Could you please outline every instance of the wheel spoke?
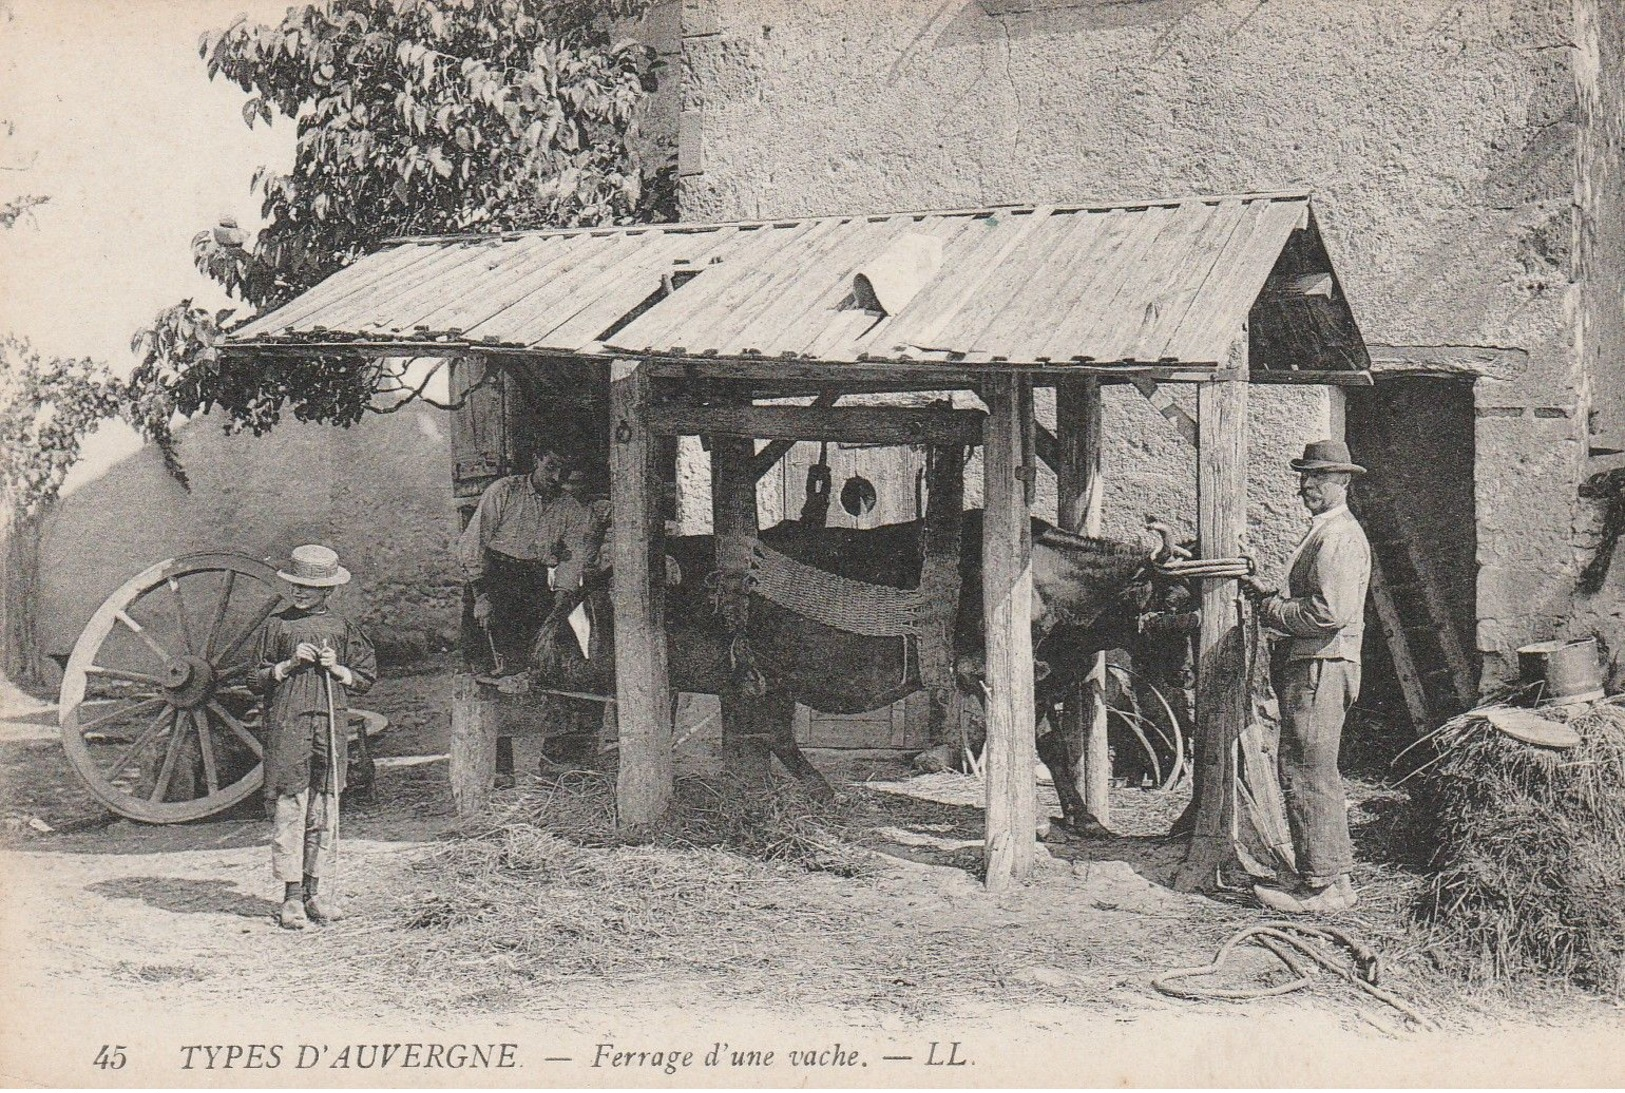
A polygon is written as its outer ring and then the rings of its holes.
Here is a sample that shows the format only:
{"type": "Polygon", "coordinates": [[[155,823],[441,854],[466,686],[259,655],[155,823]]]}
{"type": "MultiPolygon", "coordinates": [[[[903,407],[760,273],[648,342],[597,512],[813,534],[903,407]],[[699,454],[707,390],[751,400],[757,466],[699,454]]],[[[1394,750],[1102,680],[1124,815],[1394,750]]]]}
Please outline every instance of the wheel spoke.
{"type": "Polygon", "coordinates": [[[217,717],[257,756],[263,758],[263,748],[259,740],[234,716],[216,701],[210,700],[207,705],[208,709],[217,717]]]}
{"type": "Polygon", "coordinates": [[[109,771],[106,777],[108,781],[114,780],[157,736],[162,730],[166,723],[172,723],[176,715],[173,711],[166,708],[137,738],[109,771]]]}
{"type": "Polygon", "coordinates": [[[220,787],[216,759],[213,749],[207,713],[201,710],[194,710],[190,715],[198,734],[201,754],[207,788],[209,795],[217,793],[220,787]]]}
{"type": "Polygon", "coordinates": [[[169,787],[180,751],[180,743],[185,731],[182,719],[178,714],[165,753],[164,761],[149,798],[151,803],[161,803],[169,787]]]}
{"type": "Polygon", "coordinates": [[[166,582],[174,598],[174,608],[176,615],[178,630],[186,652],[189,656],[195,650],[190,623],[186,609],[185,601],[178,580],[172,577],[166,582]]]}
{"type": "Polygon", "coordinates": [[[115,617],[134,633],[166,666],[171,659],[171,655],[137,622],[122,609],[115,612],[115,617]]]}
{"type": "Polygon", "coordinates": [[[163,687],[163,681],[154,676],[143,673],[94,665],[89,665],[84,670],[87,674],[107,677],[113,679],[147,684],[157,687],[163,687]]]}
{"type": "Polygon", "coordinates": [[[103,725],[124,720],[133,717],[144,716],[167,704],[166,700],[159,698],[153,698],[138,703],[134,706],[100,715],[78,724],[78,732],[83,736],[103,725]]]}
{"type": "Polygon", "coordinates": [[[235,570],[227,569],[222,590],[214,610],[206,638],[203,656],[212,661],[220,629],[228,609],[229,601],[233,591],[237,574],[235,570]]]}
{"type": "Polygon", "coordinates": [[[281,596],[276,596],[259,610],[253,620],[244,631],[237,636],[219,657],[220,662],[230,661],[255,634],[259,628],[282,603],[281,596]]]}
{"type": "Polygon", "coordinates": [[[217,685],[237,679],[250,673],[256,666],[251,662],[243,662],[218,672],[215,677],[217,685]]]}

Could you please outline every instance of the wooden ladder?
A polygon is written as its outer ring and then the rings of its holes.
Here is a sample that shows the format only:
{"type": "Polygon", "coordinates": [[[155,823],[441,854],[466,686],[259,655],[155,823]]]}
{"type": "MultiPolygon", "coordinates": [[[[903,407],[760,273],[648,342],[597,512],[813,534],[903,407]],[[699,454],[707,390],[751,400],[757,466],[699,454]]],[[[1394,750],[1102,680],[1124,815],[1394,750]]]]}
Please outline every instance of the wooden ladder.
{"type": "Polygon", "coordinates": [[[1443,586],[1425,552],[1420,547],[1403,512],[1385,495],[1367,486],[1354,506],[1372,543],[1371,597],[1410,718],[1419,731],[1472,706],[1478,697],[1472,661],[1461,642],[1443,586]]]}

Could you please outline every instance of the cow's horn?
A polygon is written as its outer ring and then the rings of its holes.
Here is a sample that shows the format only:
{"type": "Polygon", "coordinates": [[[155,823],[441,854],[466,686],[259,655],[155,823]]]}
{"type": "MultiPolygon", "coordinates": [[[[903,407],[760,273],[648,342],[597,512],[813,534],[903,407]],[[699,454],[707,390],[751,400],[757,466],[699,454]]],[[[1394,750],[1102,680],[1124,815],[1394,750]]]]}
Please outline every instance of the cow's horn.
{"type": "Polygon", "coordinates": [[[1176,531],[1168,523],[1148,518],[1146,525],[1147,529],[1157,533],[1162,540],[1162,547],[1152,555],[1154,560],[1160,563],[1176,557],[1191,558],[1191,553],[1176,542],[1176,531]]]}

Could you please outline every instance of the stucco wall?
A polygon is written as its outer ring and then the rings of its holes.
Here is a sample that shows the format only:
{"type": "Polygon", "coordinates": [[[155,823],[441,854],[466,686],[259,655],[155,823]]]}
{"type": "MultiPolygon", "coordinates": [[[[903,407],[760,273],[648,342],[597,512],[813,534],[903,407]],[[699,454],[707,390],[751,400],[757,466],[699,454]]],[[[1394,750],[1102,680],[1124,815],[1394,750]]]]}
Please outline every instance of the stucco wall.
{"type": "Polygon", "coordinates": [[[155,452],[144,448],[65,498],[43,528],[37,624],[40,648],[46,655],[68,652],[95,608],[127,579],[158,560],[197,550],[230,550],[278,561],[299,543],[324,542],[335,548],[355,578],[334,601],[369,626],[385,654],[403,657],[454,638],[459,592],[447,550],[457,527],[451,496],[448,421],[444,412],[414,407],[386,417],[370,417],[351,429],[287,422],[265,437],[227,436],[210,416],[189,422],[179,433],[179,451],[192,486],[186,491],[165,473],[155,452]]]}
{"type": "MultiPolygon", "coordinates": [[[[683,216],[699,219],[1312,187],[1322,232],[1366,337],[1406,368],[1451,355],[1434,347],[1487,346],[1506,351],[1493,376],[1478,382],[1479,646],[1498,654],[1553,631],[1568,614],[1576,554],[1574,486],[1584,465],[1584,409],[1568,310],[1575,117],[1571,0],[1417,0],[1139,0],[1024,4],[1008,0],[696,0],[685,20],[683,216]]],[[[1146,508],[1191,510],[1189,455],[1133,394],[1115,393],[1108,417],[1112,523],[1135,525],[1146,508]]],[[[1303,525],[1279,462],[1327,426],[1329,409],[1315,393],[1254,389],[1253,549],[1277,559],[1303,525]]]]}

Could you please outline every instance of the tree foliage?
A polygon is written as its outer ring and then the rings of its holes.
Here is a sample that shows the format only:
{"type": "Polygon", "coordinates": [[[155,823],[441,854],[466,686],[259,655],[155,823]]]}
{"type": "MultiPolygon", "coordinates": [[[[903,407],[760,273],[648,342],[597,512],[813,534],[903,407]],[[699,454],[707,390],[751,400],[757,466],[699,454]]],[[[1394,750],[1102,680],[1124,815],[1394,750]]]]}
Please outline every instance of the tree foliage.
{"type": "MultiPolygon", "coordinates": [[[[651,85],[653,56],[645,46],[611,41],[611,16],[634,15],[642,0],[600,3],[535,0],[334,0],[292,8],[276,26],[240,20],[199,44],[210,77],[230,80],[249,94],[242,111],[249,126],[291,120],[298,132],[294,167],[286,174],[260,170],[252,181],[266,223],[253,240],[229,219],[193,238],[194,261],[200,270],[258,314],[277,307],[393,236],[628,222],[672,218],[671,167],[640,161],[636,110],[651,85]]],[[[216,350],[231,313],[212,313],[187,301],[164,310],[134,341],[141,362],[133,379],[183,415],[217,407],[228,414],[228,427],[263,432],[289,410],[299,419],[351,424],[372,408],[379,388],[392,386],[388,367],[352,357],[236,359],[216,350]]]]}
{"type": "Polygon", "coordinates": [[[172,472],[180,473],[166,440],[167,429],[158,436],[151,427],[153,408],[130,385],[111,374],[104,365],[86,358],[43,358],[25,341],[9,335],[0,335],[0,471],[3,475],[5,499],[14,518],[33,518],[55,500],[70,470],[77,461],[85,439],[106,419],[123,418],[150,440],[158,441],[172,472]]]}

